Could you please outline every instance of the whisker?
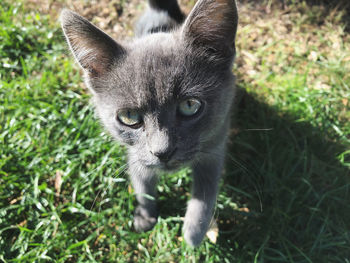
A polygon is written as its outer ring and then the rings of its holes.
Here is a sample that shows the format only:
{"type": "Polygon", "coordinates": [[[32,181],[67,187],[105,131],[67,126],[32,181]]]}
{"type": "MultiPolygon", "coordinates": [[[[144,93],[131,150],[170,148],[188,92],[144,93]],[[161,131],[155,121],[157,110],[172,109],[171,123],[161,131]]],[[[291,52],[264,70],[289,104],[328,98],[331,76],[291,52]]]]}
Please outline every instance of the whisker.
{"type": "MultiPolygon", "coordinates": [[[[119,168],[117,173],[116,173],[112,176],[113,180],[114,178],[122,176],[126,171],[129,166],[132,165],[138,161],[134,161],[131,163],[127,163],[123,165],[119,168]]],[[[91,210],[93,209],[97,200],[100,195],[101,194],[101,196],[104,196],[108,189],[106,187],[103,192],[101,191],[104,189],[100,189],[97,194],[90,209],[91,210]],[[101,193],[102,192],[102,195],[101,193]]],[[[97,215],[97,226],[99,222],[99,214],[100,216],[102,206],[101,203],[100,203],[97,215]]],[[[99,227],[97,230],[97,234],[99,235],[99,227]]]]}
{"type": "Polygon", "coordinates": [[[273,128],[254,128],[250,129],[245,129],[242,131],[270,131],[275,129],[273,128]]]}
{"type": "MultiPolygon", "coordinates": [[[[231,155],[229,153],[227,156],[238,166],[242,169],[244,173],[248,176],[252,175],[255,179],[260,178],[262,178],[262,176],[258,171],[252,172],[249,171],[244,164],[240,163],[245,161],[241,160],[239,161],[231,155]]],[[[262,195],[263,191],[262,191],[259,180],[253,180],[251,182],[258,196],[260,207],[261,212],[263,210],[262,203],[262,195]],[[254,182],[256,181],[257,183],[254,182]]]]}
{"type": "MultiPolygon", "coordinates": [[[[126,164],[122,165],[118,170],[122,169],[119,171],[114,175],[112,177],[113,179],[124,174],[127,169],[129,165],[127,162],[126,164]]],[[[98,197],[101,195],[102,196],[104,196],[107,191],[107,187],[106,190],[105,188],[102,194],[101,193],[102,191],[102,189],[99,190],[95,198],[94,199],[93,203],[90,209],[91,210],[93,209],[98,197]]],[[[101,203],[100,203],[97,215],[97,225],[99,225],[99,218],[101,211],[101,207],[102,207],[101,203]]],[[[100,233],[99,231],[99,228],[97,228],[97,233],[98,237],[100,233]]]]}
{"type": "MultiPolygon", "coordinates": [[[[102,191],[102,190],[107,191],[106,189],[100,189],[95,197],[93,202],[90,208],[90,210],[92,210],[95,204],[97,199],[102,191]]],[[[126,169],[127,169],[128,165],[129,164],[124,164],[122,167],[122,171],[118,173],[111,177],[114,179],[115,177],[120,175],[123,174],[126,169]]]]}
{"type": "MultiPolygon", "coordinates": [[[[260,178],[263,176],[257,171],[255,171],[256,173],[250,171],[246,166],[242,164],[243,160],[238,161],[238,160],[231,155],[230,154],[226,154],[227,158],[228,156],[230,160],[231,161],[239,168],[248,176],[252,176],[255,178],[260,178]]],[[[263,192],[261,188],[260,183],[254,183],[254,181],[251,181],[252,185],[254,188],[259,200],[260,208],[261,212],[263,210],[262,203],[262,192],[263,192]]],[[[225,155],[223,155],[211,152],[199,151],[201,153],[217,156],[221,158],[224,158],[225,155]]]]}

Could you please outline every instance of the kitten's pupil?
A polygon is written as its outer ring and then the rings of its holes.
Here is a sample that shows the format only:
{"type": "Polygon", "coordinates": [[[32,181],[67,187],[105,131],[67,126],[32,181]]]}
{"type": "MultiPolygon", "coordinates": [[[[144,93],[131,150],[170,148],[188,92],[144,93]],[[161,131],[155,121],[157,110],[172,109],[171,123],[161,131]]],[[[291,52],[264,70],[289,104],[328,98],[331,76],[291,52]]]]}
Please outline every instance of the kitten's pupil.
{"type": "Polygon", "coordinates": [[[192,101],[188,100],[187,101],[187,105],[189,109],[191,108],[193,104],[192,105],[192,101]]]}

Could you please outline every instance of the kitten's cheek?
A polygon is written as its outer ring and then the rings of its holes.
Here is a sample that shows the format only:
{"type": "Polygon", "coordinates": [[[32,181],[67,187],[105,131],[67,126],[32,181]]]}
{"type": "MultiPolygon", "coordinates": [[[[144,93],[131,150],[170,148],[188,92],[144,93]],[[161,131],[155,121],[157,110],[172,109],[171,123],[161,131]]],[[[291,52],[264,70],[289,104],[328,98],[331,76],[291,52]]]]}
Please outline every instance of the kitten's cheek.
{"type": "Polygon", "coordinates": [[[117,133],[116,139],[122,143],[126,144],[130,146],[135,145],[136,139],[137,139],[135,135],[131,132],[126,131],[122,130],[116,130],[116,135],[117,133]]]}

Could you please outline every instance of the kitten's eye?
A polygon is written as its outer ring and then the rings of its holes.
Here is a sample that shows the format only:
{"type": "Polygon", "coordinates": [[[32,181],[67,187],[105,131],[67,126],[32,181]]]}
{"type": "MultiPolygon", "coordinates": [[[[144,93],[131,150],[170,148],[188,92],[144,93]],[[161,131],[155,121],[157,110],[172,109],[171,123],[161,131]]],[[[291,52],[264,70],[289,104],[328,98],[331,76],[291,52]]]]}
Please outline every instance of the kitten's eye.
{"type": "Polygon", "coordinates": [[[196,114],[199,110],[200,109],[202,104],[199,100],[192,98],[191,99],[187,99],[181,102],[180,103],[178,107],[179,113],[184,116],[192,116],[196,114]]]}
{"type": "Polygon", "coordinates": [[[142,119],[140,114],[135,110],[131,109],[123,109],[119,111],[118,110],[117,116],[118,120],[123,124],[127,126],[129,126],[133,128],[138,128],[140,127],[142,123],[142,119]]]}

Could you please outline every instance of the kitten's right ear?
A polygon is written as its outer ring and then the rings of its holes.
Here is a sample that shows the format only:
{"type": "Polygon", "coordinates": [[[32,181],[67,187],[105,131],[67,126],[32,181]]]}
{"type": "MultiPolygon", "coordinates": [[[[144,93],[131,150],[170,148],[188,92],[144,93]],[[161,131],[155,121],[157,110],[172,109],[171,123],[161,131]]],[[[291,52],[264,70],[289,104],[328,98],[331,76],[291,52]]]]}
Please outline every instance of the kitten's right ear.
{"type": "Polygon", "coordinates": [[[86,70],[91,77],[98,77],[108,72],[115,61],[121,58],[126,53],[125,49],[105,33],[92,24],[84,18],[72,11],[65,9],[61,12],[60,20],[62,28],[70,48],[75,58],[83,69],[86,70]]]}

